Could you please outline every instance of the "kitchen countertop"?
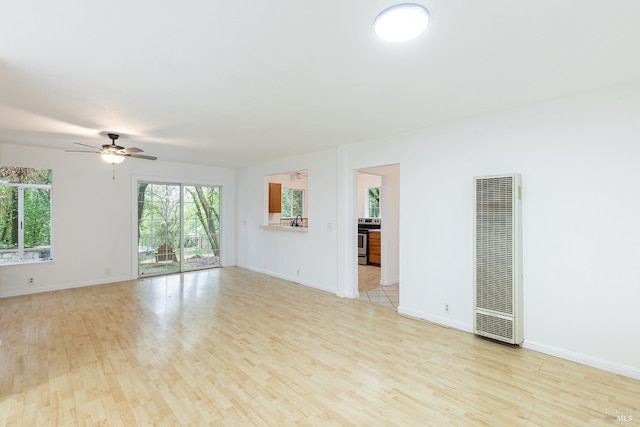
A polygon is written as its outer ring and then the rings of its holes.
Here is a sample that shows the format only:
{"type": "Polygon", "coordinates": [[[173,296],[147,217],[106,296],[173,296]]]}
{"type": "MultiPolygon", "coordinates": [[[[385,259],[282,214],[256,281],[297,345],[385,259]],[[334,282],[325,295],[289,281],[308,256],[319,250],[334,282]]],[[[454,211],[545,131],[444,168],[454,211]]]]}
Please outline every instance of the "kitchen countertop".
{"type": "Polygon", "coordinates": [[[262,225],[258,228],[273,230],[285,231],[290,232],[300,232],[304,233],[308,232],[308,227],[294,227],[290,226],[272,225],[262,225]]]}

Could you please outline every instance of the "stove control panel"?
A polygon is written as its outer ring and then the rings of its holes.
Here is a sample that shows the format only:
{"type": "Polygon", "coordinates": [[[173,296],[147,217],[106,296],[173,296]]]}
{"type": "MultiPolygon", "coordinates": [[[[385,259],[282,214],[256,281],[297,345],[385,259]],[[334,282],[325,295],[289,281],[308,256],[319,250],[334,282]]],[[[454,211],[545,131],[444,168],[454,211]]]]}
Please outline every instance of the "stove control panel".
{"type": "Polygon", "coordinates": [[[358,225],[371,225],[378,226],[378,228],[381,224],[381,218],[358,218],[358,225]]]}

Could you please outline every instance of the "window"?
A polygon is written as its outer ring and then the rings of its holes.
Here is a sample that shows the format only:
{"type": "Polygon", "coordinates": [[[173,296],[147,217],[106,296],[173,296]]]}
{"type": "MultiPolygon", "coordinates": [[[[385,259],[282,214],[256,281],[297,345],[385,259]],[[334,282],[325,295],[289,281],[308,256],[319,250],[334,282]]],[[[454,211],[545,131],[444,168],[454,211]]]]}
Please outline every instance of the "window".
{"type": "Polygon", "coordinates": [[[40,169],[23,167],[4,166],[0,168],[0,265],[6,265],[47,260],[53,259],[52,242],[52,211],[51,207],[52,173],[51,169],[40,169]]]}
{"type": "Polygon", "coordinates": [[[303,216],[303,198],[304,190],[300,189],[282,188],[282,201],[281,216],[284,218],[292,218],[298,216],[298,215],[303,216]]]}
{"type": "Polygon", "coordinates": [[[368,187],[366,192],[365,209],[365,217],[370,218],[380,218],[380,187],[368,187]]]}

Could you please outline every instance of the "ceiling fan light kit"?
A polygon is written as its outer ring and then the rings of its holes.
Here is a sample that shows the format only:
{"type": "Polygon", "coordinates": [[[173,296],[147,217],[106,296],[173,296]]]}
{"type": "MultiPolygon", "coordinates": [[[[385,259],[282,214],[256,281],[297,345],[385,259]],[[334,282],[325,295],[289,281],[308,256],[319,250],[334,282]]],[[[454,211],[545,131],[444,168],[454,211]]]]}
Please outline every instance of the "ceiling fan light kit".
{"type": "Polygon", "coordinates": [[[113,165],[118,164],[123,162],[125,158],[121,155],[113,154],[102,154],[101,156],[103,160],[104,160],[108,163],[115,164],[113,165]]]}

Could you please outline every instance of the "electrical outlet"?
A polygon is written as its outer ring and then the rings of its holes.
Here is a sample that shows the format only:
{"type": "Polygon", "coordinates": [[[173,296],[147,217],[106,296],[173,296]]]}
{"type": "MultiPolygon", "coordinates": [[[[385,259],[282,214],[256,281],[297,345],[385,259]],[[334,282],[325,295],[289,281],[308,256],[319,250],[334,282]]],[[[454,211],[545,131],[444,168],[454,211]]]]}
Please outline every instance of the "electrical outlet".
{"type": "Polygon", "coordinates": [[[35,281],[34,277],[28,277],[28,284],[30,285],[34,285],[35,281]]]}
{"type": "Polygon", "coordinates": [[[449,311],[449,304],[445,304],[444,309],[444,310],[447,314],[449,311]]]}

